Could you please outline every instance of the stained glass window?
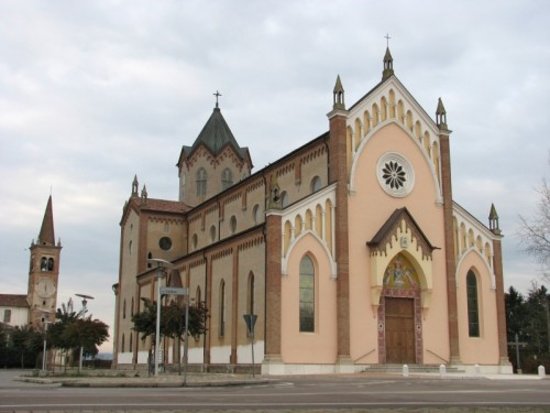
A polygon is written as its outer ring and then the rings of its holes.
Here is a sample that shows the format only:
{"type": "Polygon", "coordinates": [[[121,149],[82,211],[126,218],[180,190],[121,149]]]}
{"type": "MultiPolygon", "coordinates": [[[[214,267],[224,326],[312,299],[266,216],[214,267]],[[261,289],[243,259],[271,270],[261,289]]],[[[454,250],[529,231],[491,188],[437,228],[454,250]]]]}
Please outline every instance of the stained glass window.
{"type": "Polygon", "coordinates": [[[315,283],[314,268],[312,260],[308,256],[304,256],[300,264],[300,332],[314,332],[315,306],[315,283]]]}
{"type": "Polygon", "coordinates": [[[467,297],[468,319],[468,329],[470,337],[480,337],[479,318],[478,299],[478,295],[477,280],[475,274],[470,270],[467,275],[467,297]]]}

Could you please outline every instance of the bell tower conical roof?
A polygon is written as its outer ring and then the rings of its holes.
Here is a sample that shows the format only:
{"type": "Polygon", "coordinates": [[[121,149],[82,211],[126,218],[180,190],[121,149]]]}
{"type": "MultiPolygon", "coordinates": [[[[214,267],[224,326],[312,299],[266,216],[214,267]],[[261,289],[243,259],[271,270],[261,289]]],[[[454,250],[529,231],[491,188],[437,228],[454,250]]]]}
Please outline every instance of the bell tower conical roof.
{"type": "Polygon", "coordinates": [[[50,194],[47,204],[38,238],[38,245],[47,245],[54,246],[55,244],[54,224],[53,219],[52,197],[50,194]]]}
{"type": "Polygon", "coordinates": [[[196,139],[191,148],[191,153],[202,144],[215,155],[218,155],[226,145],[232,146],[241,159],[246,159],[247,150],[240,147],[223,116],[217,103],[210,117],[196,139]]]}

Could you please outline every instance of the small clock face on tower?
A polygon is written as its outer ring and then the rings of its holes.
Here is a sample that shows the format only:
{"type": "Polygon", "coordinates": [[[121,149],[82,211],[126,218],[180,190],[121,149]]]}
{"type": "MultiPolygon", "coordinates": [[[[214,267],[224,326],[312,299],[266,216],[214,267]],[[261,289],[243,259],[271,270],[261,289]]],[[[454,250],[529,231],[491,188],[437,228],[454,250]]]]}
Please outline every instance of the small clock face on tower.
{"type": "Polygon", "coordinates": [[[39,296],[43,298],[47,298],[50,297],[55,294],[56,290],[55,286],[52,280],[48,278],[44,278],[40,280],[39,280],[37,284],[37,289],[36,291],[39,296]]]}

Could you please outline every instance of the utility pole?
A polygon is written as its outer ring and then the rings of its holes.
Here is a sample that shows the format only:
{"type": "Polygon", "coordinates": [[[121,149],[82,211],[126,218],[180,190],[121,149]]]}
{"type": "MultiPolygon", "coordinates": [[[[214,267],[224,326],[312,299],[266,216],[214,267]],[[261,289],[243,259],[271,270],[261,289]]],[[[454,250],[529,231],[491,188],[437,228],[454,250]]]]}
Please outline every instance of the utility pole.
{"type": "Polygon", "coordinates": [[[522,374],[522,371],[520,361],[520,347],[524,347],[528,344],[525,342],[519,342],[519,337],[517,333],[515,335],[515,341],[511,343],[508,343],[509,346],[514,347],[515,347],[516,357],[517,374],[522,374]]]}
{"type": "Polygon", "coordinates": [[[549,306],[548,297],[545,293],[544,298],[544,306],[546,314],[547,330],[547,336],[548,352],[550,352],[550,311],[549,306]]]}

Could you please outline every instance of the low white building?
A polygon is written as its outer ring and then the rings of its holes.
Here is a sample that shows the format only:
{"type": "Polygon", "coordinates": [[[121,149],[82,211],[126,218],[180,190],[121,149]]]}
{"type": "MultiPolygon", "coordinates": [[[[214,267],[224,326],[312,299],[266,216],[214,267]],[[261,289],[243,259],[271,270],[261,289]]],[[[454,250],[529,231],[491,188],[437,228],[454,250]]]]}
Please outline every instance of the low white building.
{"type": "Polygon", "coordinates": [[[14,327],[27,325],[29,318],[29,305],[27,301],[27,295],[5,294],[0,294],[0,321],[5,324],[14,327]]]}

